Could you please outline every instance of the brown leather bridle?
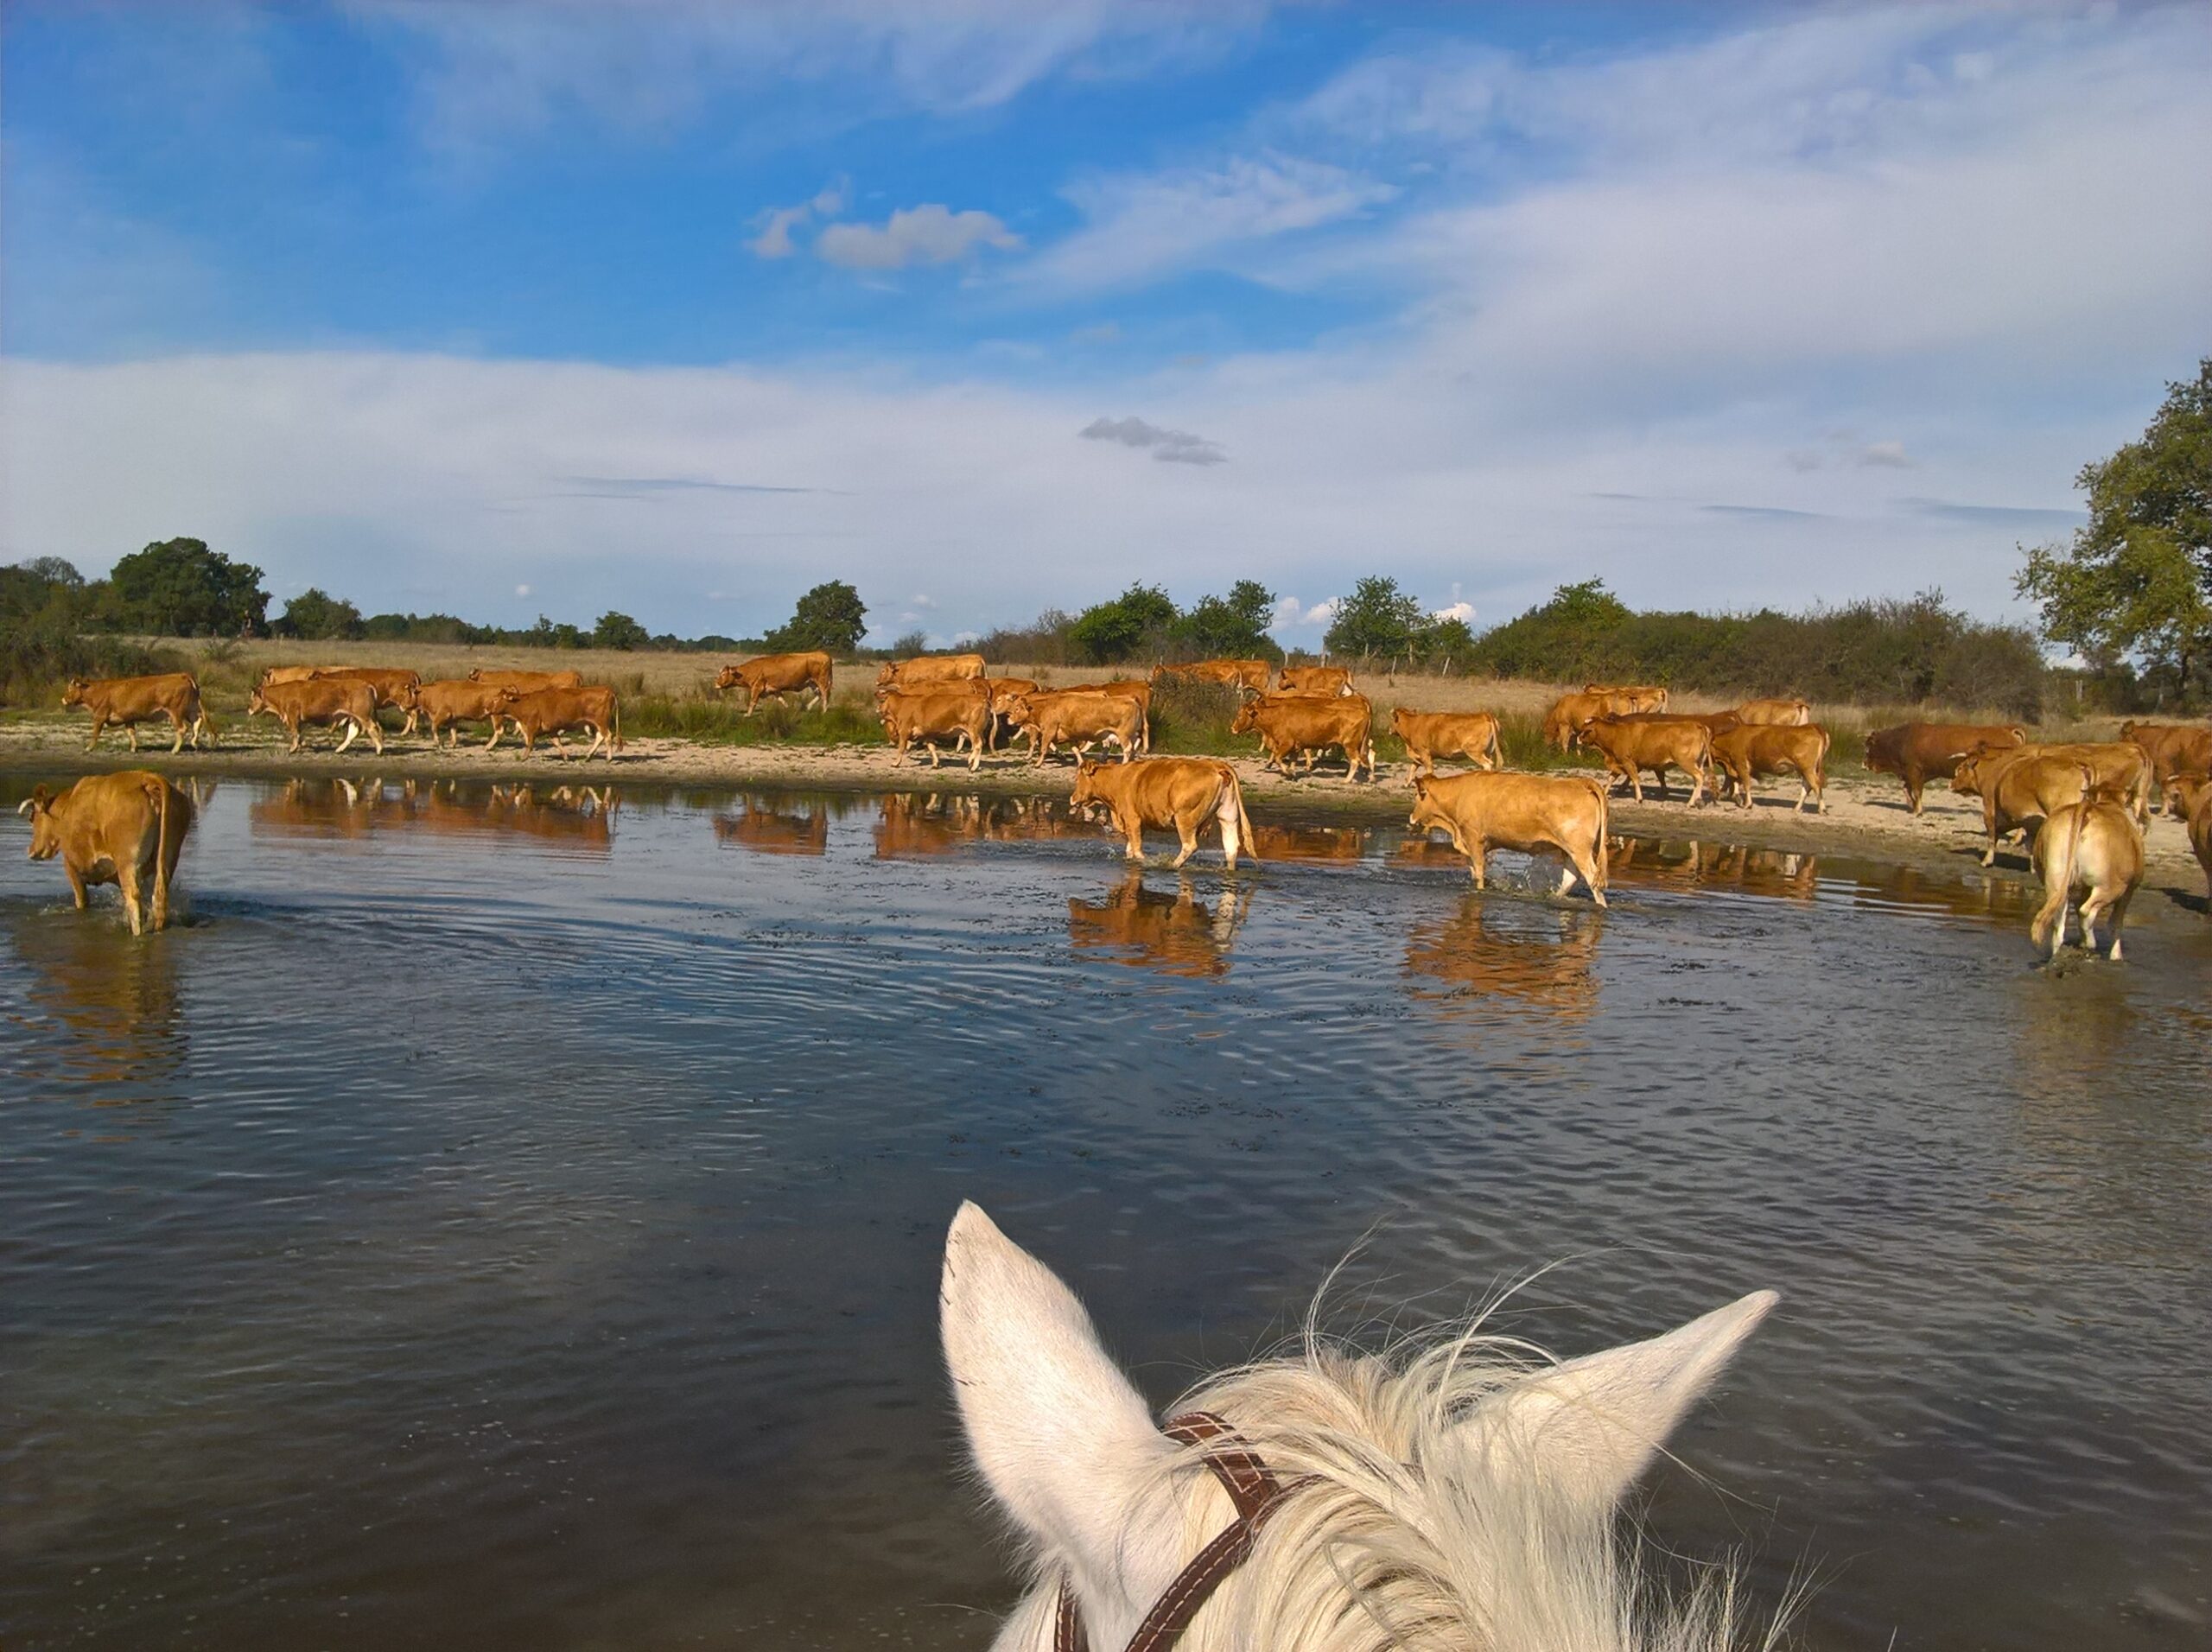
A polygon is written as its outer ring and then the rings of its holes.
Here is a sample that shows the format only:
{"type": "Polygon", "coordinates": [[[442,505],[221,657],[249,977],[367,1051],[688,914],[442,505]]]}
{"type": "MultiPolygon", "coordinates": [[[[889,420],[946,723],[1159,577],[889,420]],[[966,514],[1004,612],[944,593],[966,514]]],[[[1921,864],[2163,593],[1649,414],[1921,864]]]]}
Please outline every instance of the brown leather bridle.
{"type": "MultiPolygon", "coordinates": [[[[1200,1446],[1218,1439],[1230,1444],[1206,1452],[1204,1460],[1222,1484],[1237,1509],[1237,1518],[1212,1540],[1180,1572],[1146,1615],[1128,1644],[1128,1652],[1163,1652],[1175,1643],[1219,1584],[1250,1555],[1259,1526],[1288,1494],[1287,1489],[1224,1419],[1210,1412],[1190,1412],[1170,1419],[1163,1432],[1186,1446],[1200,1446]]],[[[1090,1652],[1070,1580],[1064,1575],[1058,1593],[1052,1652],[1090,1652]]]]}

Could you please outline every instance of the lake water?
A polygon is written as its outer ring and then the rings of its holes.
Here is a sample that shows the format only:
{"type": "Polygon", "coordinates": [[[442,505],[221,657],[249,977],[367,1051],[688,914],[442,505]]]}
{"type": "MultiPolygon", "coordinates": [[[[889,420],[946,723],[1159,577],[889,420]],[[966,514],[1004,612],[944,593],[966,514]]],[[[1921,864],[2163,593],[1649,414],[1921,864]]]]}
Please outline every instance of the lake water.
{"type": "Polygon", "coordinates": [[[698,792],[573,793],[322,782],[216,787],[183,863],[192,922],[133,944],[106,893],[80,918],[10,813],[0,842],[0,1645],[22,1649],[982,1647],[1014,1587],[968,1484],[937,1351],[934,1287],[944,1224],[968,1197],[1069,1278],[1155,1401],[1294,1327],[1329,1267],[1357,1249],[1332,1302],[1338,1326],[1448,1317],[1548,1263],[1506,1323],[1567,1353],[1650,1333],[1764,1285],[1785,1300],[1640,1500],[1662,1541],[1694,1556],[1739,1552],[1763,1604],[1809,1577],[1802,1629],[1817,1647],[2171,1648],[2212,1636],[2212,920],[2146,891],[2125,963],[2036,968],[2017,885],[1705,845],[1631,843],[1609,911],[1469,889],[1461,862],[1384,831],[1271,829],[1256,875],[1126,874],[1107,837],[1039,805],[698,792]]]}

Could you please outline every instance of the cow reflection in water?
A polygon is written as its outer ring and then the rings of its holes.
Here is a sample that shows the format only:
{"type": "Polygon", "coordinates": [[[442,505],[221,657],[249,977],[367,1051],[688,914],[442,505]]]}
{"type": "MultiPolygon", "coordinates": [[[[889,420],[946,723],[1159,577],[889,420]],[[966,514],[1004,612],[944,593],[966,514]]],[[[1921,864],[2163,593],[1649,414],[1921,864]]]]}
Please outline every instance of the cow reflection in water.
{"type": "Polygon", "coordinates": [[[1071,942],[1077,950],[1114,953],[1113,962],[1187,977],[1215,977],[1226,973],[1235,937],[1249,909],[1250,893],[1224,886],[1212,908],[1197,900],[1192,880],[1179,878],[1175,894],[1147,887],[1142,873],[1133,868],[1102,902],[1071,897],[1068,905],[1071,942]]]}
{"type": "Polygon", "coordinates": [[[1609,859],[1612,875],[1624,883],[1652,885],[1675,884],[1707,888],[1738,888],[1752,893],[1802,900],[1811,900],[1817,893],[1819,861],[1815,855],[1741,845],[1618,837],[1613,839],[1609,859]]]}
{"type": "Polygon", "coordinates": [[[881,797],[874,836],[876,859],[893,859],[944,855],[980,842],[1030,842],[1071,837],[1090,839],[1097,835],[1097,827],[1055,807],[1049,799],[1029,797],[986,800],[976,794],[934,793],[890,793],[881,797]]]}
{"type": "Polygon", "coordinates": [[[1414,991],[1414,996],[1426,1001],[1479,1008],[1484,1000],[1507,999],[1539,1008],[1565,1020],[1586,1020],[1598,1005],[1599,984],[1592,973],[1604,921],[1590,912],[1567,912],[1497,900],[1471,891],[1463,895],[1454,918],[1416,928],[1408,941],[1404,965],[1408,974],[1448,985],[1448,992],[1414,991]]]}
{"type": "Polygon", "coordinates": [[[1352,827],[1255,824],[1251,829],[1251,852],[1260,861],[1320,864],[1356,863],[1362,858],[1368,834],[1361,829],[1352,827]]]}
{"type": "Polygon", "coordinates": [[[94,1096],[94,1102],[137,1099],[177,1069],[188,1050],[175,959],[175,939],[156,936],[149,945],[114,925],[53,922],[42,917],[28,918],[13,926],[11,956],[23,975],[26,1001],[37,1007],[28,1030],[42,1071],[74,1083],[124,1088],[122,1096],[94,1096]],[[59,1041],[39,1039],[41,1023],[64,1034],[59,1041]]]}
{"type": "Polygon", "coordinates": [[[251,829],[257,836],[362,837],[381,829],[397,829],[431,833],[522,833],[597,850],[608,848],[620,798],[613,786],[505,785],[466,786],[454,781],[388,781],[378,776],[360,778],[292,779],[279,792],[254,801],[249,810],[251,829]]]}
{"type": "Polygon", "coordinates": [[[741,798],[739,812],[713,816],[712,823],[717,842],[758,853],[819,857],[826,853],[831,813],[823,800],[811,798],[794,809],[777,810],[766,797],[749,794],[741,798]]]}

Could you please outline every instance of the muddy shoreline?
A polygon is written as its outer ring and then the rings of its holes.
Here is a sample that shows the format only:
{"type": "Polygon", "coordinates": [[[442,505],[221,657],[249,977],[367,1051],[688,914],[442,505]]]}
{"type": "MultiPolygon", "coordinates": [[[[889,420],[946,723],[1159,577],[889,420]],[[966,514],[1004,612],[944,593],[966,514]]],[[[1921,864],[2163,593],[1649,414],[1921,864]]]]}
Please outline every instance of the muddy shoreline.
{"type": "MultiPolygon", "coordinates": [[[[391,740],[381,757],[360,742],[341,755],[322,745],[289,754],[280,744],[243,742],[232,730],[219,750],[173,755],[149,739],[136,755],[108,736],[96,753],[62,724],[22,722],[0,727],[0,773],[65,781],[83,774],[138,766],[172,774],[275,780],[304,778],[476,779],[506,783],[793,789],[855,793],[906,791],[1013,797],[1064,797],[1072,786],[1073,766],[1060,762],[1039,770],[1010,755],[990,756],[975,773],[962,762],[899,764],[886,747],[782,745],[720,746],[674,738],[633,738],[613,761],[467,745],[454,752],[391,740]]],[[[1643,836],[1710,840],[1799,853],[1826,853],[1956,873],[1980,874],[1980,807],[1937,783],[1926,791],[1923,816],[1910,816],[1897,782],[1887,776],[1832,777],[1824,814],[1793,812],[1794,783],[1763,790],[1755,806],[1685,804],[1679,786],[1667,801],[1616,799],[1611,817],[1616,832],[1643,836]]],[[[1257,820],[1403,827],[1409,802],[1412,772],[1406,764],[1385,765],[1376,783],[1351,784],[1334,775],[1289,782],[1242,758],[1230,759],[1243,783],[1248,809],[1257,820]]],[[[2145,906],[2206,906],[2205,880],[2178,823],[2154,814],[2146,839],[2145,906]]],[[[2002,848],[1988,875],[2033,880],[2025,854],[2016,843],[2002,848]]]]}

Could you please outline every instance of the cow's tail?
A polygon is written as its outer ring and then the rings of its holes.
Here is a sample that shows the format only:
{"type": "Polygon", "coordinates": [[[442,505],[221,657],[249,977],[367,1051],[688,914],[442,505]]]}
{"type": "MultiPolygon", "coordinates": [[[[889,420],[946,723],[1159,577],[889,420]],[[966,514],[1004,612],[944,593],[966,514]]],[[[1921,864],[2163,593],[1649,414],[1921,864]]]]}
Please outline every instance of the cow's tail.
{"type": "MultiPolygon", "coordinates": [[[[2068,914],[2075,878],[2080,842],[2086,831],[2095,793],[2094,776],[2086,766],[2079,766],[2085,788],[2082,800],[2069,811],[2069,819],[2061,829],[2064,835],[2056,881],[2055,892],[2058,903],[2052,937],[2051,956],[2055,960],[2064,944],[2068,914]]],[[[2084,946],[2088,945],[2085,918],[2084,946]]],[[[2046,831],[2053,823],[2045,822],[2046,831]]]]}
{"type": "Polygon", "coordinates": [[[1502,766],[1501,721],[1498,718],[1492,716],[1487,744],[1487,753],[1491,767],[1495,769],[1502,766]]]}
{"type": "Polygon", "coordinates": [[[1597,874],[1594,887],[1600,894],[1610,887],[1610,789],[1605,782],[1586,778],[1583,783],[1589,788],[1597,804],[1597,829],[1591,855],[1597,874]]]}
{"type": "Polygon", "coordinates": [[[1256,866],[1259,862],[1255,836],[1244,804],[1241,785],[1232,765],[1223,761],[1220,766],[1224,783],[1228,787],[1235,805],[1238,829],[1243,846],[1243,852],[1256,866]]]}

